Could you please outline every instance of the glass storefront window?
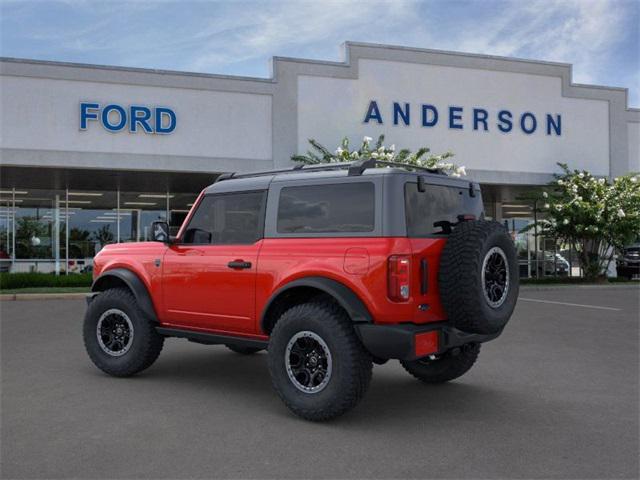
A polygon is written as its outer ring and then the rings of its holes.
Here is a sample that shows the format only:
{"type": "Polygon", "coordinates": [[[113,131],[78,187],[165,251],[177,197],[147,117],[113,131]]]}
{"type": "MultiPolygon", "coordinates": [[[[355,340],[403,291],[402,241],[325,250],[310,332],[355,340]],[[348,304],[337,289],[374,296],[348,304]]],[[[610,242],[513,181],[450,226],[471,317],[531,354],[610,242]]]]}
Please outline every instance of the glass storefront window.
{"type": "Polygon", "coordinates": [[[170,200],[169,218],[170,234],[175,236],[176,235],[198,196],[197,194],[175,194],[170,200]]]}
{"type": "Polygon", "coordinates": [[[0,272],[9,272],[11,267],[13,254],[13,224],[14,220],[13,197],[13,191],[2,191],[0,194],[0,272]]]}
{"type": "Polygon", "coordinates": [[[120,192],[120,201],[119,206],[121,214],[120,223],[120,241],[125,242],[148,241],[151,237],[151,224],[155,221],[167,221],[168,203],[174,195],[160,192],[120,192]]]}
{"type": "Polygon", "coordinates": [[[174,236],[177,232],[197,198],[197,193],[138,192],[120,191],[99,191],[74,189],[62,190],[12,189],[0,189],[0,272],[7,271],[17,272],[28,271],[71,273],[91,271],[94,256],[107,244],[121,242],[150,241],[152,221],[169,221],[174,236]]]}
{"type": "Polygon", "coordinates": [[[68,215],[68,240],[63,248],[68,244],[68,257],[65,250],[64,255],[68,260],[67,268],[69,272],[80,272],[89,271],[92,264],[93,257],[106,245],[117,242],[117,191],[105,192],[68,190],[68,199],[63,205],[62,216],[68,215]]]}
{"type": "MultiPolygon", "coordinates": [[[[16,196],[14,217],[15,225],[15,259],[18,266],[21,262],[29,270],[53,271],[60,268],[60,248],[65,219],[60,215],[60,208],[65,199],[65,191],[53,190],[29,190],[27,194],[16,196]]],[[[18,270],[25,270],[23,267],[18,270]]]]}

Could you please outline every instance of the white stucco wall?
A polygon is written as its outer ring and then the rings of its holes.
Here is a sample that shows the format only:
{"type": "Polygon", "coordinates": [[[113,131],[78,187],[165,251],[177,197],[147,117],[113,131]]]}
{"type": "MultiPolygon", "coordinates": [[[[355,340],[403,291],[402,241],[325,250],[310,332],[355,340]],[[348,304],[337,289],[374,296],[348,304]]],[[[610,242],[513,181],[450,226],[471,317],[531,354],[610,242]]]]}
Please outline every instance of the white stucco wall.
{"type": "Polygon", "coordinates": [[[37,150],[185,156],[269,160],[272,154],[272,130],[271,125],[272,97],[268,95],[157,87],[93,82],[2,76],[0,82],[2,113],[2,148],[37,150]],[[126,107],[132,104],[148,106],[167,106],[176,112],[178,126],[171,135],[147,134],[143,132],[130,133],[126,130],[114,133],[105,130],[98,121],[90,122],[87,131],[79,130],[79,105],[83,100],[105,105],[113,103],[126,107]]]}
{"type": "Polygon", "coordinates": [[[640,123],[634,122],[627,122],[628,140],[629,164],[629,170],[632,172],[640,172],[640,123]]]}
{"type": "Polygon", "coordinates": [[[564,161],[577,168],[585,168],[598,175],[609,175],[609,106],[607,101],[563,97],[561,93],[561,78],[547,76],[422,64],[360,59],[357,80],[314,76],[300,76],[298,82],[298,151],[303,152],[308,149],[307,138],[314,138],[333,149],[347,131],[354,142],[366,135],[376,138],[381,132],[387,136],[386,143],[414,149],[426,145],[435,153],[451,150],[456,154],[456,162],[472,169],[517,172],[552,173],[557,171],[556,161],[564,161]],[[393,102],[410,103],[411,125],[393,125],[393,102]],[[435,105],[439,112],[439,123],[433,127],[422,127],[421,122],[421,107],[422,103],[435,105]],[[472,111],[473,107],[486,109],[489,113],[489,131],[473,131],[472,111]],[[531,135],[524,134],[518,125],[520,113],[533,112],[538,120],[538,129],[531,135]],[[463,130],[451,130],[448,125],[448,106],[463,106],[463,130]],[[562,136],[546,135],[546,113],[562,115],[562,136]],[[499,110],[510,110],[513,114],[513,130],[509,133],[501,133],[496,125],[499,110]],[[374,121],[363,123],[370,100],[376,100],[385,124],[379,125],[374,121]]]}

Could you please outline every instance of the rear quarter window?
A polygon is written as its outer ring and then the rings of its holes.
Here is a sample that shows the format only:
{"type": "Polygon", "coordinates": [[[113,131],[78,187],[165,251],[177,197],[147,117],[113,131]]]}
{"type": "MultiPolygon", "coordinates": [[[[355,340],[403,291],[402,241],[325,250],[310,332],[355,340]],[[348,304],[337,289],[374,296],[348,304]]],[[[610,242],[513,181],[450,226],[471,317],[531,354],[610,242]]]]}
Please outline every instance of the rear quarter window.
{"type": "Polygon", "coordinates": [[[443,233],[441,227],[436,226],[436,223],[443,221],[454,223],[458,221],[457,216],[464,213],[464,189],[453,187],[427,184],[425,192],[418,192],[417,183],[405,183],[405,210],[407,229],[407,236],[412,237],[425,237],[443,233]]]}
{"type": "Polygon", "coordinates": [[[280,193],[277,216],[277,232],[291,234],[324,233],[341,233],[370,232],[374,231],[375,215],[375,201],[374,184],[370,182],[327,184],[307,186],[283,187],[280,193]]]}

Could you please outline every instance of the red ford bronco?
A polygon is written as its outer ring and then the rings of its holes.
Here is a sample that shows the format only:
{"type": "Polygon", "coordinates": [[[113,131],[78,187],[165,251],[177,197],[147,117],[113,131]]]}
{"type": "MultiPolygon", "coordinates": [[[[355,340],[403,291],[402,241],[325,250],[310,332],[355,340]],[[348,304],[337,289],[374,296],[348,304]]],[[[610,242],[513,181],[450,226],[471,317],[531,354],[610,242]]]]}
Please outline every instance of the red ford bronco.
{"type": "Polygon", "coordinates": [[[95,366],[113,376],[131,376],[149,367],[157,359],[166,337],[178,337],[205,344],[223,344],[242,355],[268,350],[269,369],[276,392],[294,413],[308,420],[327,420],[350,410],[362,398],[370,382],[373,364],[397,358],[410,374],[425,382],[446,382],[465,374],[475,362],[482,343],[498,337],[512,314],[518,295],[518,268],[513,242],[501,224],[484,220],[479,184],[429,170],[390,164],[370,159],[353,163],[295,167],[290,170],[241,175],[224,174],[202,192],[175,238],[170,238],[167,223],[153,223],[154,242],[108,245],[94,260],[94,281],[84,322],[84,344],[95,366]]]}

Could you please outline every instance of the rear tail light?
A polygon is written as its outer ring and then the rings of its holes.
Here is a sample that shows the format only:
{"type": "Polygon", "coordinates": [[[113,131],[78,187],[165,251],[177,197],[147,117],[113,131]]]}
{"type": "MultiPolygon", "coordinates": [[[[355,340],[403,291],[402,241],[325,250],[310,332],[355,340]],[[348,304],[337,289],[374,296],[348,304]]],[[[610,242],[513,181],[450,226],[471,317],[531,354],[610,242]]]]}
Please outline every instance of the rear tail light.
{"type": "Polygon", "coordinates": [[[395,255],[388,258],[388,295],[391,300],[396,301],[407,301],[410,296],[410,257],[403,255],[395,255]]]}

